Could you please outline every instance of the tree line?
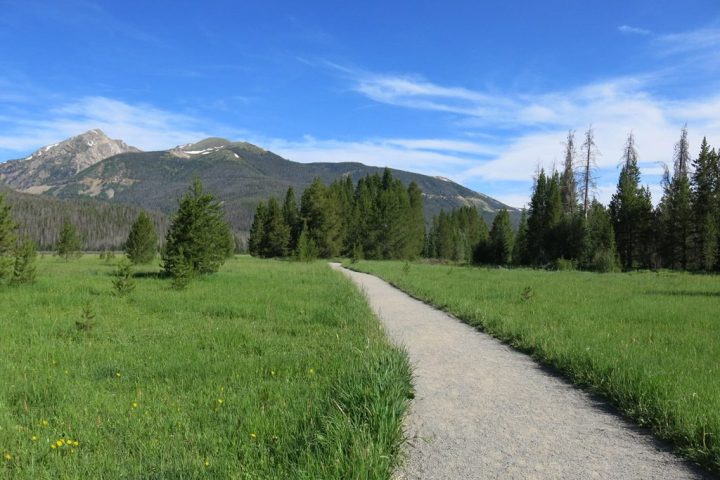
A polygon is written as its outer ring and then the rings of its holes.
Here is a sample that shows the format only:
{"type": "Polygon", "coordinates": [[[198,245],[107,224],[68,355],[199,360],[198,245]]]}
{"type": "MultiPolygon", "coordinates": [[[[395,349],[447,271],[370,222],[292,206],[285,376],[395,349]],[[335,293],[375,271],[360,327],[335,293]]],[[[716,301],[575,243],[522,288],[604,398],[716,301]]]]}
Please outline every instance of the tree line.
{"type": "Polygon", "coordinates": [[[592,128],[587,131],[580,152],[576,151],[574,133],[569,131],[565,145],[565,158],[562,171],[539,171],[534,183],[529,209],[523,211],[517,232],[511,231],[507,211],[499,211],[490,230],[474,208],[466,207],[449,213],[443,212],[434,218],[426,239],[424,251],[426,257],[478,263],[559,268],[577,268],[600,271],[667,268],[708,272],[720,270],[720,155],[704,138],[697,157],[691,158],[686,127],[682,129],[674,150],[672,172],[666,167],[663,182],[663,196],[654,208],[649,188],[641,184],[637,150],[633,134],[629,134],[623,150],[622,165],[616,190],[607,208],[592,196],[596,149],[592,128]]]}
{"type": "MultiPolygon", "coordinates": [[[[18,225],[18,235],[31,238],[40,250],[50,251],[55,249],[60,238],[62,230],[66,222],[70,222],[76,229],[81,242],[81,249],[93,251],[114,250],[121,249],[133,222],[142,209],[129,205],[105,203],[100,201],[84,199],[59,199],[8,191],[5,199],[12,208],[13,216],[18,225]]],[[[147,212],[162,238],[167,231],[169,220],[167,216],[157,212],[147,212]]]]}
{"type": "Polygon", "coordinates": [[[382,175],[374,174],[361,179],[355,184],[349,176],[334,182],[327,186],[318,177],[302,193],[299,206],[292,186],[288,189],[282,205],[273,197],[257,206],[248,241],[249,254],[261,257],[282,257],[293,256],[300,259],[327,258],[341,255],[356,258],[381,259],[412,258],[420,256],[423,250],[425,227],[422,193],[415,181],[406,187],[386,168],[382,175]]]}

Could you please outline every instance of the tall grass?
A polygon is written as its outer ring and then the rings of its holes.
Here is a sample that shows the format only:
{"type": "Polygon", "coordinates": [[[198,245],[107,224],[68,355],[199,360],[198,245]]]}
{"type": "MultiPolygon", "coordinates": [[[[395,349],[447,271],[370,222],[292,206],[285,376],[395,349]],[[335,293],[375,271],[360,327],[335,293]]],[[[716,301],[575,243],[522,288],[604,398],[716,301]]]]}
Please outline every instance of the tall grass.
{"type": "Polygon", "coordinates": [[[169,280],[159,278],[155,267],[138,271],[135,290],[123,297],[112,294],[113,264],[103,264],[96,255],[69,262],[54,258],[41,259],[38,266],[38,283],[32,287],[2,289],[0,298],[0,478],[72,478],[389,478],[401,437],[401,422],[410,390],[408,365],[404,353],[391,347],[362,297],[343,277],[322,264],[304,264],[239,258],[229,261],[218,274],[194,280],[185,291],[172,290],[169,280]]]}
{"type": "Polygon", "coordinates": [[[685,456],[720,472],[720,277],[670,273],[597,274],[584,272],[557,272],[470,268],[416,264],[406,267],[400,262],[359,262],[351,268],[376,274],[412,294],[451,313],[477,327],[563,371],[575,382],[602,394],[639,424],[649,426],[660,437],[671,440],[685,456]]]}

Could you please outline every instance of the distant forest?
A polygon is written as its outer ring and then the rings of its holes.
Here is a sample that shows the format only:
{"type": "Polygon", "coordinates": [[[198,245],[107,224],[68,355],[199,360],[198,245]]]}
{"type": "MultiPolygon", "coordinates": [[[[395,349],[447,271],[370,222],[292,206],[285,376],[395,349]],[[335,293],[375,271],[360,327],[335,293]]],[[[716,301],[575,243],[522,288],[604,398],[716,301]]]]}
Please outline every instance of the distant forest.
{"type": "MultiPolygon", "coordinates": [[[[18,232],[20,236],[28,235],[36,244],[40,250],[51,250],[55,249],[63,224],[67,220],[75,226],[81,238],[82,249],[96,251],[120,249],[128,236],[131,227],[142,208],[119,204],[112,204],[99,201],[82,199],[64,200],[15,192],[7,189],[4,193],[8,202],[12,207],[12,215],[18,225],[18,232]]],[[[149,212],[159,236],[163,239],[168,227],[168,218],[161,213],[149,212]]]]}
{"type": "Polygon", "coordinates": [[[607,207],[593,197],[596,146],[592,129],[588,130],[578,152],[573,131],[567,134],[563,171],[539,171],[534,183],[530,205],[523,213],[518,230],[513,230],[508,210],[500,210],[489,227],[474,207],[465,207],[436,215],[427,231],[422,215],[422,193],[414,182],[406,187],[386,170],[383,175],[367,176],[355,185],[349,177],[326,186],[318,179],[302,194],[299,207],[290,188],[282,205],[276,197],[258,206],[248,244],[250,253],[260,257],[307,256],[331,257],[340,255],[355,258],[380,259],[412,259],[420,256],[464,263],[525,266],[559,269],[573,268],[600,271],[667,268],[709,272],[720,270],[720,156],[704,139],[697,158],[691,158],[687,137],[687,128],[683,128],[674,152],[672,172],[667,168],[663,182],[663,195],[657,207],[653,207],[650,189],[641,183],[634,137],[630,134],[625,145],[617,189],[607,207]]]}
{"type": "Polygon", "coordinates": [[[663,197],[654,209],[649,187],[641,185],[634,135],[630,134],[626,142],[616,191],[607,207],[592,197],[595,148],[593,129],[587,131],[580,152],[576,151],[574,133],[568,133],[563,171],[539,171],[534,183],[530,206],[523,214],[518,230],[513,233],[503,210],[498,214],[490,229],[472,209],[462,209],[449,213],[442,213],[434,219],[427,239],[425,253],[428,257],[479,263],[556,268],[576,268],[599,271],[665,268],[709,272],[720,270],[720,156],[704,138],[697,157],[692,159],[687,138],[687,129],[683,128],[674,149],[672,173],[667,167],[663,181],[663,197]]]}
{"type": "Polygon", "coordinates": [[[267,202],[258,205],[248,242],[249,253],[262,257],[281,257],[293,255],[302,258],[345,256],[358,258],[388,259],[417,257],[422,253],[425,239],[425,223],[423,208],[422,192],[416,183],[412,182],[406,188],[400,180],[395,179],[389,169],[385,169],[382,176],[378,174],[366,176],[355,185],[350,177],[338,180],[327,186],[318,178],[302,193],[299,206],[293,189],[289,188],[282,204],[274,197],[267,202]]]}

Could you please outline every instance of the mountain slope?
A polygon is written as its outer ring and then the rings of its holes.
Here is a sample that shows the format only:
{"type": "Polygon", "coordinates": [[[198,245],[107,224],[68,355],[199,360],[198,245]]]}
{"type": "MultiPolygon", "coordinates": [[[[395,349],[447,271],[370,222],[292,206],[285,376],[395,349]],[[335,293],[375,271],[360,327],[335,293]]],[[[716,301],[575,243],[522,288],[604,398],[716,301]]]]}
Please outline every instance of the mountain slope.
{"type": "MultiPolygon", "coordinates": [[[[12,207],[11,214],[18,226],[20,236],[27,235],[33,239],[41,250],[53,250],[64,222],[66,218],[74,224],[83,240],[83,248],[91,250],[119,249],[125,241],[132,225],[141,209],[136,206],[109,203],[91,199],[61,199],[38,195],[21,193],[0,185],[0,193],[12,207]]],[[[164,214],[150,211],[149,213],[161,238],[166,234],[170,219],[164,214]]]]}
{"type": "MultiPolygon", "coordinates": [[[[178,147],[169,151],[123,153],[106,159],[87,168],[68,181],[49,189],[44,193],[64,198],[92,197],[103,200],[128,204],[168,213],[175,210],[178,200],[195,176],[199,177],[208,189],[224,201],[229,220],[237,230],[248,231],[257,203],[273,195],[281,198],[289,186],[294,187],[298,196],[318,176],[327,183],[349,175],[355,180],[376,173],[381,173],[383,169],[356,163],[299,163],[290,161],[256,146],[242,142],[232,143],[223,139],[210,138],[195,144],[178,147]]],[[[507,207],[515,218],[520,212],[485,195],[480,194],[448,180],[393,169],[393,175],[407,184],[414,180],[424,192],[427,219],[443,208],[447,210],[465,205],[475,205],[490,222],[497,211],[507,207]]]]}
{"type": "Polygon", "coordinates": [[[127,145],[120,140],[109,139],[100,129],[94,129],[54,145],[43,147],[25,159],[13,160],[0,164],[0,179],[7,185],[17,190],[33,193],[41,193],[57,185],[67,181],[83,170],[109,157],[123,153],[141,151],[136,148],[127,145]]]}

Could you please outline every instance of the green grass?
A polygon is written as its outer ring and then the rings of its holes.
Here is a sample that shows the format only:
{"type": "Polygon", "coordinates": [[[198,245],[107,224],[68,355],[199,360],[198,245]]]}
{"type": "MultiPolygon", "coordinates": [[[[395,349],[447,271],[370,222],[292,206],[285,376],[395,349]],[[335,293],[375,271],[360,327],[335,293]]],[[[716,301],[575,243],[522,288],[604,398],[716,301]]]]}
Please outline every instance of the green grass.
{"type": "Polygon", "coordinates": [[[720,277],[672,273],[599,274],[583,272],[558,272],[472,268],[396,262],[363,262],[350,266],[355,269],[376,274],[415,296],[441,308],[477,327],[561,370],[573,381],[600,393],[637,422],[650,427],[659,437],[673,441],[683,455],[720,472],[720,277]]]}
{"type": "Polygon", "coordinates": [[[217,274],[195,280],[185,291],[171,290],[169,280],[156,277],[157,268],[140,269],[135,291],[123,298],[112,295],[112,266],[90,255],[69,263],[50,256],[39,261],[36,286],[0,289],[0,478],[134,478],[333,478],[373,479],[389,477],[402,436],[401,421],[410,394],[409,369],[405,354],[390,346],[365,301],[348,281],[322,263],[306,264],[238,258],[229,261],[217,274]],[[92,321],[82,317],[87,304],[91,311],[92,321]],[[66,444],[54,449],[50,446],[63,438],[66,444]],[[78,441],[78,447],[67,446],[67,441],[78,441]],[[75,322],[94,325],[80,329],[75,322]]]}

